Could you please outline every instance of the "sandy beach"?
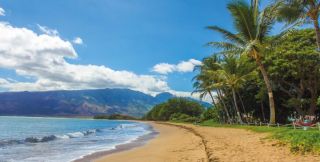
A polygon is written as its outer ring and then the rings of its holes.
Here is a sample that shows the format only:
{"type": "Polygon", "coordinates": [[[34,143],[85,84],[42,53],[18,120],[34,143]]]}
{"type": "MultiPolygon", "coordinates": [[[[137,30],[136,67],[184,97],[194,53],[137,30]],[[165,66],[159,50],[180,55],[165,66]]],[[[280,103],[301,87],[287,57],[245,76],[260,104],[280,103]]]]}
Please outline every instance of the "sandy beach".
{"type": "Polygon", "coordinates": [[[162,162],[189,161],[206,161],[206,154],[204,150],[204,146],[202,142],[201,143],[201,138],[195,135],[187,130],[180,128],[172,126],[161,124],[151,123],[151,124],[159,134],[158,136],[147,143],[146,145],[126,151],[112,154],[106,156],[96,160],[96,162],[123,162],[127,161],[134,162],[162,162]]]}
{"type": "Polygon", "coordinates": [[[288,148],[283,146],[276,146],[274,141],[266,140],[267,134],[260,133],[256,133],[249,131],[240,129],[224,128],[203,127],[191,125],[182,124],[152,123],[151,124],[159,134],[157,137],[151,140],[146,144],[136,148],[107,155],[95,160],[97,162],[122,162],[126,161],[135,162],[177,162],[186,161],[198,162],[205,161],[240,162],[271,162],[301,162],[305,161],[312,162],[316,162],[320,161],[319,156],[309,155],[304,155],[292,154],[288,148]]]}

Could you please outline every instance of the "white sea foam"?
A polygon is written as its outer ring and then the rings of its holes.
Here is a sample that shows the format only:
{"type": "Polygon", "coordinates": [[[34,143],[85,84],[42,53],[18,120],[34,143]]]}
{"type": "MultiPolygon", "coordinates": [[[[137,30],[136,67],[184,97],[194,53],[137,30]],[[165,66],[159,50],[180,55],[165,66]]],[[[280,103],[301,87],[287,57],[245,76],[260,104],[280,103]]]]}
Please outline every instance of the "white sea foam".
{"type": "Polygon", "coordinates": [[[67,135],[71,138],[75,138],[84,136],[85,135],[81,132],[76,132],[72,133],[68,133],[67,135]]]}
{"type": "Polygon", "coordinates": [[[0,116],[0,121],[9,126],[3,130],[7,134],[0,134],[0,161],[11,161],[37,162],[46,161],[49,159],[53,162],[57,162],[64,161],[68,162],[89,154],[100,151],[105,151],[114,149],[119,145],[130,143],[142,136],[152,132],[146,124],[121,121],[112,121],[96,120],[92,121],[79,119],[62,120],[58,119],[34,118],[23,118],[13,117],[15,118],[6,117],[2,119],[0,116]],[[9,127],[10,124],[15,126],[15,128],[9,127]],[[16,139],[12,139],[11,137],[16,137],[16,139]],[[117,128],[114,130],[111,128],[117,128]],[[22,134],[18,132],[24,132],[22,134]],[[35,129],[30,129],[31,127],[35,129]]]}
{"type": "Polygon", "coordinates": [[[62,139],[68,139],[71,138],[67,135],[56,135],[57,138],[62,139]]]}

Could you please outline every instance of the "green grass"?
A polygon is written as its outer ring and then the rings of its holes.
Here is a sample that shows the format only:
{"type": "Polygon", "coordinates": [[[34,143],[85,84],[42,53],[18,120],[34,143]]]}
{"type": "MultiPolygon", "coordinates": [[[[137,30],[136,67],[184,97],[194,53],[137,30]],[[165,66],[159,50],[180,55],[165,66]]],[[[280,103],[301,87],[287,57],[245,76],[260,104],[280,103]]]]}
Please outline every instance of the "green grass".
{"type": "Polygon", "coordinates": [[[297,153],[309,153],[320,154],[320,131],[317,129],[310,129],[306,131],[299,129],[294,130],[293,128],[289,127],[282,127],[278,128],[278,127],[256,126],[233,125],[222,124],[216,123],[212,121],[208,120],[210,121],[205,121],[199,124],[202,126],[219,127],[237,128],[242,129],[252,130],[251,131],[263,133],[268,133],[271,135],[267,138],[275,139],[279,141],[279,144],[285,144],[289,146],[291,151],[297,153]]]}

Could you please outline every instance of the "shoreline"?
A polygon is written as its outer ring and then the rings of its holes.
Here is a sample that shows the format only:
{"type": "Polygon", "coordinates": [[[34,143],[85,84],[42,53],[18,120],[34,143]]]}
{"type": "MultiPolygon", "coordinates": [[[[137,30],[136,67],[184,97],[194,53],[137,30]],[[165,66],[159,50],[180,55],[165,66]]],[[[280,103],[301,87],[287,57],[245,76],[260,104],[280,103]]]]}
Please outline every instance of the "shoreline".
{"type": "Polygon", "coordinates": [[[122,162],[126,161],[135,162],[154,162],[173,161],[171,162],[180,161],[191,161],[206,162],[208,161],[206,152],[204,144],[201,138],[189,130],[184,128],[171,125],[167,123],[151,122],[146,122],[151,125],[152,125],[155,130],[160,133],[154,138],[148,142],[144,145],[132,149],[109,154],[93,160],[95,162],[122,162]]]}
{"type": "MultiPolygon", "coordinates": [[[[156,131],[152,125],[153,124],[151,124],[147,122],[142,122],[149,125],[148,131],[149,130],[152,132],[145,135],[143,135],[132,141],[128,143],[117,145],[116,145],[114,149],[103,151],[98,151],[81,157],[72,161],[73,162],[82,162],[95,161],[95,160],[112,154],[120,152],[126,151],[140,147],[146,144],[151,140],[155,138],[156,138],[159,133],[160,132],[156,131]]],[[[137,122],[136,120],[135,122],[137,122]]],[[[140,120],[139,122],[141,122],[140,120]]]]}
{"type": "Polygon", "coordinates": [[[302,161],[319,162],[320,158],[319,156],[309,155],[293,154],[288,147],[277,145],[277,141],[271,140],[267,140],[268,134],[266,133],[258,133],[242,129],[230,128],[207,127],[188,124],[148,122],[159,132],[158,137],[154,138],[144,145],[139,147],[106,155],[94,160],[96,162],[121,162],[125,161],[136,162],[149,162],[178,161],[187,162],[192,161],[207,162],[211,161],[234,162],[242,161],[247,162],[273,161],[290,162],[302,161]]]}

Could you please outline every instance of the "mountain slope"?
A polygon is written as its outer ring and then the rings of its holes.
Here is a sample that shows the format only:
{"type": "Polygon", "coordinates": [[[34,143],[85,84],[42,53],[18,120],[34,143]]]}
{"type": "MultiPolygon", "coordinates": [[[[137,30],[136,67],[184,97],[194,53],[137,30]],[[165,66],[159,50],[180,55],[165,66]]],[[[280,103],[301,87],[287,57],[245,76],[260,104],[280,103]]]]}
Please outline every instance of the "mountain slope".
{"type": "Polygon", "coordinates": [[[89,116],[101,114],[122,114],[139,117],[143,116],[146,113],[155,105],[174,97],[171,93],[161,93],[154,97],[140,92],[127,89],[98,89],[96,90],[85,90],[63,91],[32,92],[8,92],[0,93],[0,115],[15,115],[38,116],[89,116]]]}

